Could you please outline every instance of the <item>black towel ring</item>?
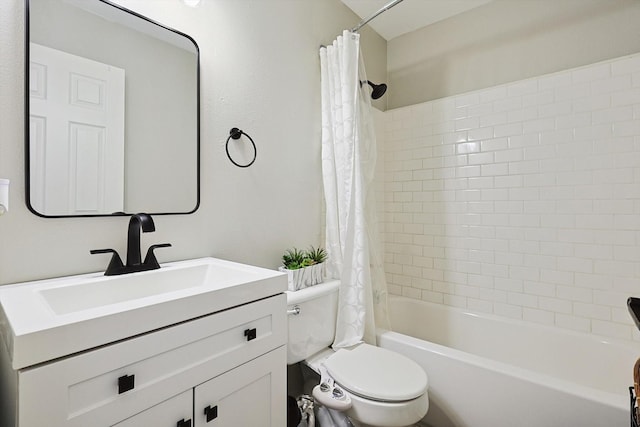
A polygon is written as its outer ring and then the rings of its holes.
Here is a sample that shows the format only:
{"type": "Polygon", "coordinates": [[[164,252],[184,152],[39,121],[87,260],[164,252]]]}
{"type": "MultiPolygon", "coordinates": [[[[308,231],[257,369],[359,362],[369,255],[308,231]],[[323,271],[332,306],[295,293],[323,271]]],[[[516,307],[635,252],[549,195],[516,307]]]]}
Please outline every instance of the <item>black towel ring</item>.
{"type": "Polygon", "coordinates": [[[235,127],[230,130],[230,134],[226,141],[225,147],[226,153],[229,159],[232,163],[238,167],[242,168],[246,168],[250,166],[255,162],[257,155],[257,151],[256,146],[252,138],[248,134],[243,131],[235,127]],[[254,155],[253,159],[248,164],[244,165],[239,164],[231,158],[228,147],[229,143],[231,139],[238,140],[244,134],[250,141],[253,146],[254,151],[254,155]]]}

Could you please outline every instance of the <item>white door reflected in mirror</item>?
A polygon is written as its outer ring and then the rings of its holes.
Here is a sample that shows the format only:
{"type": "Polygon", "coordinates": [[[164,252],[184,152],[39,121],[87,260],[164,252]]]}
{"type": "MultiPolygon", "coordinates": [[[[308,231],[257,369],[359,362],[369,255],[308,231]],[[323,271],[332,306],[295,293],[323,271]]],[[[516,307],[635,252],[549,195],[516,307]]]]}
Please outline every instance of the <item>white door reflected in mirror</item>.
{"type": "Polygon", "coordinates": [[[30,163],[41,167],[30,168],[31,203],[36,210],[46,215],[76,215],[99,214],[105,212],[120,212],[124,210],[124,132],[125,70],[34,43],[30,43],[30,163]]]}

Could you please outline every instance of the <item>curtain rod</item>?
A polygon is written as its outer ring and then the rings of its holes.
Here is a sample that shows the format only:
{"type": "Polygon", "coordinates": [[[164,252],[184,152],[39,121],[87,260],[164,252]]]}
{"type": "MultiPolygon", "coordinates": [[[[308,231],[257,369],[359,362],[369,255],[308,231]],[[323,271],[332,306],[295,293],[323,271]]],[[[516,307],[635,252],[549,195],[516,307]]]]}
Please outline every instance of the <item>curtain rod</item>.
{"type": "Polygon", "coordinates": [[[389,3],[376,12],[370,16],[360,21],[360,23],[349,31],[353,32],[356,32],[362,27],[381,14],[399,3],[403,1],[404,0],[394,0],[389,3]]]}

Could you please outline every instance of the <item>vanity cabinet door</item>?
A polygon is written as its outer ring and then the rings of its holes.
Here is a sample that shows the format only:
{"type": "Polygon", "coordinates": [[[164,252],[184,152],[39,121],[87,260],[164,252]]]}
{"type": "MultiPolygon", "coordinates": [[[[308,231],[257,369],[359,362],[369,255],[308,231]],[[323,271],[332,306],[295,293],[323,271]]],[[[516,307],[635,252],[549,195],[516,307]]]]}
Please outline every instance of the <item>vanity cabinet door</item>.
{"type": "Polygon", "coordinates": [[[146,426],[161,427],[192,427],[192,414],[193,390],[191,389],[178,395],[114,425],[113,427],[142,427],[146,426]]]}
{"type": "Polygon", "coordinates": [[[286,426],[286,347],[283,346],[206,382],[195,388],[194,399],[194,427],[242,427],[247,426],[276,427],[286,426]]]}

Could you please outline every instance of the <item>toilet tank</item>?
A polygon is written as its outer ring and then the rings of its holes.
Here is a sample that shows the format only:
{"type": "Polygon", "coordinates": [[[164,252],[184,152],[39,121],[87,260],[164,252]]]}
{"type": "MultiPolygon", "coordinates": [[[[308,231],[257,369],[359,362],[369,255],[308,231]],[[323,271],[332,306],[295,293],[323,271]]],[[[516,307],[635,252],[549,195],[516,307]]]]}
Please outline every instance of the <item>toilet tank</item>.
{"type": "Polygon", "coordinates": [[[338,293],[340,281],[333,280],[296,291],[287,291],[288,326],[287,364],[293,364],[303,360],[331,345],[334,339],[337,313],[338,293]],[[291,314],[293,310],[298,311],[298,314],[291,314]]]}

